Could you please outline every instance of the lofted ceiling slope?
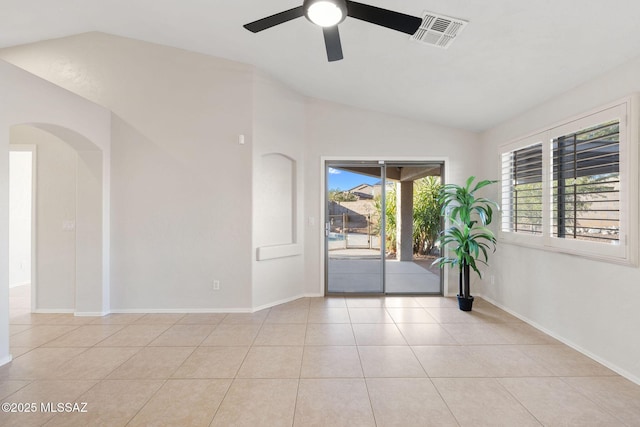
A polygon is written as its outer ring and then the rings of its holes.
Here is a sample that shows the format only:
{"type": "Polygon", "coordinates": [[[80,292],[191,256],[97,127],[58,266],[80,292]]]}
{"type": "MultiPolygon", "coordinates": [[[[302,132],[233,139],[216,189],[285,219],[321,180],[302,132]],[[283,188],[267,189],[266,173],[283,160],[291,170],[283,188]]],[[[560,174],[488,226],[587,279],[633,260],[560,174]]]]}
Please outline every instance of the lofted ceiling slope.
{"type": "Polygon", "coordinates": [[[410,41],[408,35],[349,18],[339,25],[345,60],[328,63],[321,30],[302,17],[256,34],[243,29],[242,24],[300,5],[302,0],[84,0],[3,0],[0,7],[0,49],[92,31],[97,31],[179,48],[250,64],[267,72],[305,95],[472,131],[486,130],[543,102],[614,68],[640,55],[640,37],[637,32],[640,3],[636,0],[618,0],[611,2],[591,0],[541,0],[530,2],[507,0],[486,0],[478,3],[465,0],[360,0],[365,3],[417,16],[427,11],[468,20],[469,24],[451,47],[445,50],[410,41]]]}

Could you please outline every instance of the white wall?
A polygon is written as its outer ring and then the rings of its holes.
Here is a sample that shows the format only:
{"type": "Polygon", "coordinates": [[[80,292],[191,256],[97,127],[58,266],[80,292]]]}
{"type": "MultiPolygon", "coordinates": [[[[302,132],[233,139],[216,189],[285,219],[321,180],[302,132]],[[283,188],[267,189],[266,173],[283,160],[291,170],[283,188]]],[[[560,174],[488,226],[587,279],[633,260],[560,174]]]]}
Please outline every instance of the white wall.
{"type": "Polygon", "coordinates": [[[75,307],[76,235],[75,227],[76,221],[76,170],[77,154],[67,143],[44,131],[28,125],[18,125],[11,128],[11,144],[24,144],[37,146],[36,179],[36,254],[35,283],[36,305],[34,309],[73,311],[75,307]],[[74,227],[65,229],[65,222],[74,227]]]}
{"type": "MultiPolygon", "coordinates": [[[[470,133],[321,101],[307,100],[244,65],[157,45],[96,33],[87,34],[3,50],[2,57],[40,76],[112,110],[112,218],[111,307],[112,311],[255,308],[304,294],[319,294],[323,291],[320,228],[321,156],[333,156],[447,160],[447,180],[459,182],[477,171],[477,135],[470,133]],[[273,204],[261,194],[267,177],[280,179],[261,168],[264,155],[283,153],[295,171],[291,222],[296,234],[290,246],[272,240],[265,216],[273,204]],[[256,261],[258,249],[275,246],[278,259],[256,261]],[[212,291],[212,280],[220,280],[220,291],[212,291]],[[237,143],[240,134],[246,137],[244,146],[237,143]]],[[[261,253],[273,255],[273,250],[266,249],[261,253]]]]}
{"type": "Polygon", "coordinates": [[[31,265],[32,235],[31,231],[32,225],[32,161],[34,154],[30,151],[10,151],[10,179],[9,222],[10,226],[9,235],[9,286],[31,285],[31,265]]]}
{"type": "MultiPolygon", "coordinates": [[[[0,105],[0,243],[0,302],[0,365],[10,360],[8,341],[8,208],[8,158],[11,127],[17,124],[28,123],[53,123],[68,129],[72,129],[95,143],[105,154],[103,160],[107,165],[110,136],[110,116],[108,111],[79,97],[61,89],[18,68],[0,60],[0,90],[2,94],[2,101],[0,105]]],[[[103,208],[108,208],[108,191],[105,196],[107,203],[103,203],[103,208]]],[[[103,287],[109,284],[103,282],[103,287]]]]}
{"type": "MultiPolygon", "coordinates": [[[[338,159],[358,158],[390,160],[403,159],[423,159],[446,160],[445,179],[449,182],[463,183],[468,176],[479,173],[481,165],[478,161],[480,153],[478,138],[476,134],[389,115],[318,100],[309,100],[307,107],[307,132],[305,160],[305,274],[306,293],[319,294],[324,293],[324,269],[321,254],[323,229],[321,199],[323,190],[321,182],[323,174],[321,159],[327,157],[338,159]]],[[[457,282],[453,279],[445,288],[445,293],[453,294],[457,293],[457,282]]],[[[499,171],[490,176],[482,178],[498,178],[499,171]]]]}
{"type": "Polygon", "coordinates": [[[81,150],[76,152],[76,184],[75,188],[76,202],[75,244],[76,248],[75,295],[75,306],[76,314],[91,315],[102,314],[109,305],[103,298],[95,298],[94,295],[101,295],[103,291],[100,278],[103,274],[103,266],[101,262],[103,255],[103,247],[96,243],[102,241],[102,229],[100,225],[103,221],[102,203],[103,153],[98,150],[81,150]]]}
{"type": "Polygon", "coordinates": [[[305,124],[305,99],[301,96],[261,73],[256,73],[254,79],[253,132],[252,144],[253,150],[253,304],[254,308],[264,307],[304,295],[304,260],[303,253],[304,229],[303,224],[305,124]],[[259,261],[257,256],[260,250],[262,255],[259,261]]]}
{"type": "Polygon", "coordinates": [[[251,306],[251,174],[252,144],[238,145],[238,135],[244,134],[250,137],[252,128],[252,67],[181,50],[98,33],[91,33],[5,50],[2,54],[6,59],[75,93],[112,110],[111,223],[112,227],[111,270],[111,309],[115,311],[245,309],[251,306]],[[220,280],[220,291],[212,291],[212,280],[220,280]]]}
{"type": "Polygon", "coordinates": [[[112,310],[161,310],[204,310],[247,309],[251,304],[251,144],[238,145],[238,134],[251,135],[251,71],[242,65],[176,50],[122,39],[114,41],[114,50],[103,56],[88,58],[111,77],[106,86],[109,99],[100,99],[119,116],[113,120],[113,188],[112,310]],[[220,291],[212,291],[212,280],[220,280],[220,291]],[[130,65],[123,70],[122,62],[130,65]]]}
{"type": "MultiPolygon", "coordinates": [[[[640,382],[640,342],[637,338],[640,313],[635,303],[640,299],[640,269],[581,258],[574,256],[500,243],[490,274],[496,275],[495,285],[482,284],[482,293],[499,304],[638,382],[640,382]]],[[[501,145],[521,136],[547,127],[631,94],[640,90],[640,57],[600,77],[501,125],[484,133],[482,143],[485,159],[483,174],[498,176],[500,169],[498,153],[501,145]]],[[[631,236],[632,244],[638,245],[638,236],[631,236]]],[[[496,188],[493,197],[498,197],[496,188]]]]}
{"type": "MultiPolygon", "coordinates": [[[[95,33],[5,50],[2,57],[115,112],[111,119],[108,112],[0,61],[0,86],[4,97],[0,109],[0,242],[7,242],[8,156],[9,126],[26,122],[57,123],[76,130],[103,148],[104,173],[112,176],[112,207],[102,219],[113,227],[111,259],[111,298],[114,310],[230,309],[256,306],[303,293],[322,293],[322,158],[447,159],[446,181],[460,182],[473,173],[485,178],[499,178],[498,145],[640,89],[640,59],[489,131],[480,139],[474,134],[317,100],[306,102],[304,131],[299,126],[302,107],[300,98],[275,84],[255,79],[252,67],[170,48],[95,33]],[[251,195],[259,185],[251,175],[256,158],[270,152],[280,152],[294,160],[299,174],[294,181],[304,190],[304,203],[295,222],[304,248],[304,274],[300,275],[299,256],[256,263],[256,249],[270,242],[262,217],[251,215],[265,201],[251,195]],[[297,280],[282,281],[283,270],[304,279],[303,289],[297,280]],[[210,290],[213,279],[221,280],[221,291],[210,290]],[[238,135],[247,135],[247,144],[238,144],[238,135]],[[105,149],[112,134],[112,154],[105,149]],[[296,145],[304,132],[304,149],[296,145]],[[265,280],[251,275],[265,272],[265,280]]],[[[640,341],[635,339],[640,315],[634,304],[640,297],[640,273],[637,269],[503,244],[491,263],[496,285],[475,287],[494,301],[636,379],[640,378],[640,341]]],[[[8,244],[0,245],[0,301],[8,301],[8,244]]],[[[8,359],[7,306],[0,306],[0,364],[8,359]]],[[[447,292],[455,294],[456,280],[451,281],[447,292]]],[[[103,186],[103,202],[111,194],[103,186]]]]}

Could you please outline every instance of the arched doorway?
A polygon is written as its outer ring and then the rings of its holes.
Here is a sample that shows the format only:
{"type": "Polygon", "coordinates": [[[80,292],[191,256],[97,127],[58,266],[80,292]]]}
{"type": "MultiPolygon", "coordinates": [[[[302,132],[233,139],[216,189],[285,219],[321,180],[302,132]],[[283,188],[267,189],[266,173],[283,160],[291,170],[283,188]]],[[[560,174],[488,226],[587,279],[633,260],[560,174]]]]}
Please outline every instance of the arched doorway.
{"type": "Polygon", "coordinates": [[[78,315],[91,315],[102,314],[106,311],[105,250],[108,238],[104,215],[105,208],[103,152],[96,144],[77,132],[57,125],[38,123],[13,125],[10,129],[10,150],[26,145],[33,146],[38,154],[35,161],[32,231],[33,255],[31,312],[72,312],[78,315]]]}

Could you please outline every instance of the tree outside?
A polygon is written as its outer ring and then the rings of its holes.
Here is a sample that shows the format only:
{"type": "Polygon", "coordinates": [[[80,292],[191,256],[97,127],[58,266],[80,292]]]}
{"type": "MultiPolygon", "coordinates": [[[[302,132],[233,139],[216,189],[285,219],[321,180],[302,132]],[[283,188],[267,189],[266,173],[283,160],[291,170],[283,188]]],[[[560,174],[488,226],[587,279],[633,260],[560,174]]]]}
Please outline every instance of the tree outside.
{"type": "Polygon", "coordinates": [[[440,230],[441,218],[441,205],[438,201],[438,196],[441,186],[439,177],[430,176],[417,180],[414,184],[413,207],[413,246],[414,252],[421,255],[428,254],[432,251],[436,239],[440,230]]]}
{"type": "Polygon", "coordinates": [[[357,195],[354,194],[347,191],[344,191],[340,189],[329,189],[329,200],[334,202],[357,201],[358,199],[357,195]]]}
{"type": "MultiPolygon", "coordinates": [[[[438,195],[441,185],[439,177],[429,176],[415,181],[413,197],[413,254],[425,255],[431,252],[440,229],[440,204],[438,200],[438,195]]],[[[386,234],[386,253],[396,253],[397,243],[397,193],[395,188],[386,192],[386,210],[385,214],[386,224],[385,230],[386,234]]],[[[379,195],[374,201],[377,217],[380,219],[382,208],[379,195]]]]}
{"type": "MultiPolygon", "coordinates": [[[[385,252],[396,254],[397,236],[396,229],[397,225],[396,218],[396,207],[397,197],[395,187],[393,189],[386,192],[385,230],[386,240],[385,252]]],[[[382,204],[380,195],[374,198],[375,215],[376,219],[376,228],[373,233],[380,234],[380,231],[382,204]]]]}

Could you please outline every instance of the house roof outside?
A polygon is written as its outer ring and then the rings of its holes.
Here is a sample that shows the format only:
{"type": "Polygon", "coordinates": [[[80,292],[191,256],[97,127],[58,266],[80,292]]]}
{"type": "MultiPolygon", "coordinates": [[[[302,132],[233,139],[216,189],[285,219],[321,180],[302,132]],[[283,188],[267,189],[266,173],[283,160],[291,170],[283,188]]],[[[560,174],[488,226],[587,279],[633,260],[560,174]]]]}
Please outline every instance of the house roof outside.
{"type": "Polygon", "coordinates": [[[347,190],[345,191],[349,192],[366,191],[371,191],[373,188],[373,186],[369,184],[364,183],[347,190]]]}

